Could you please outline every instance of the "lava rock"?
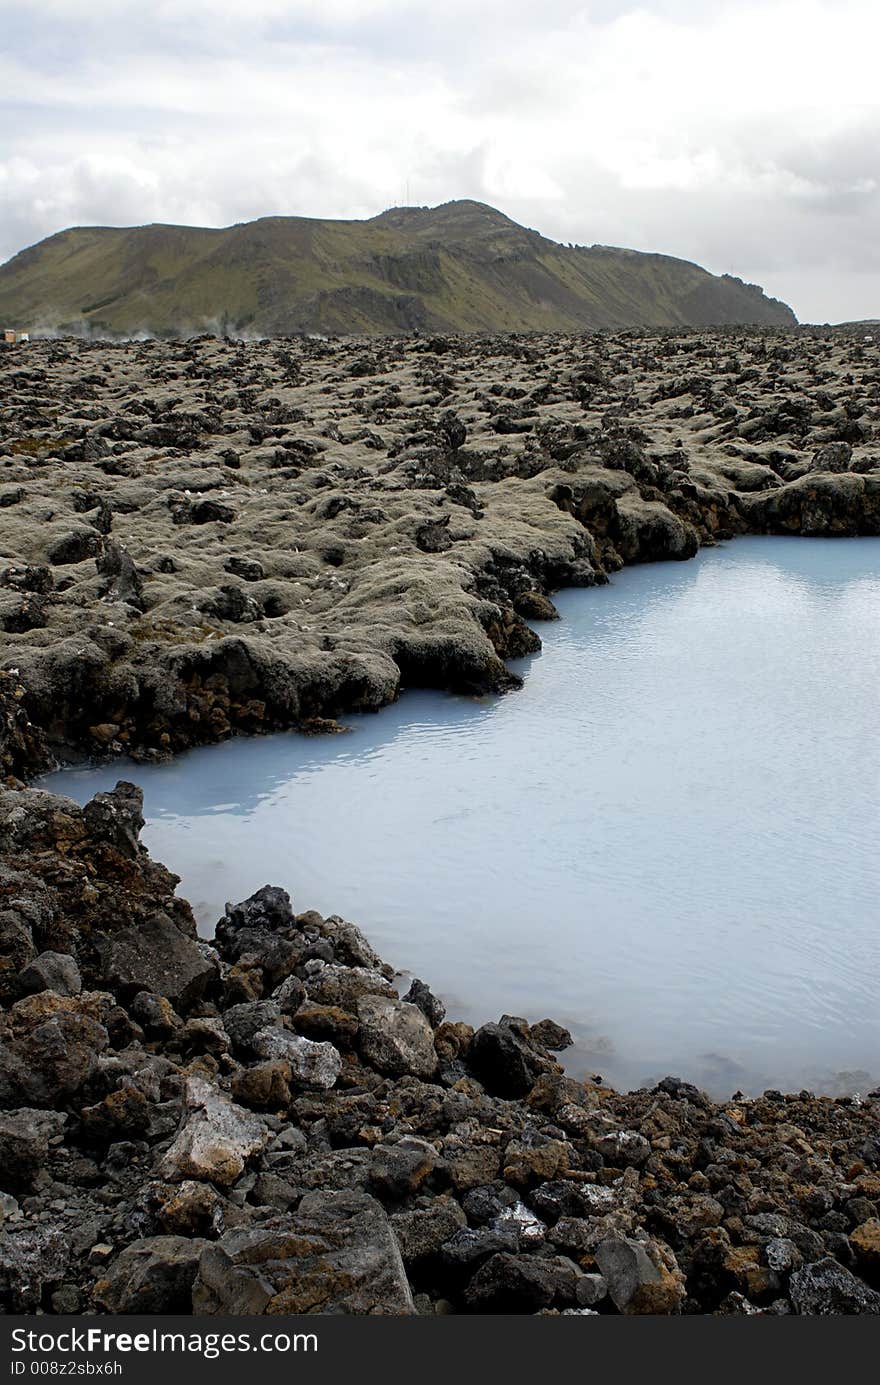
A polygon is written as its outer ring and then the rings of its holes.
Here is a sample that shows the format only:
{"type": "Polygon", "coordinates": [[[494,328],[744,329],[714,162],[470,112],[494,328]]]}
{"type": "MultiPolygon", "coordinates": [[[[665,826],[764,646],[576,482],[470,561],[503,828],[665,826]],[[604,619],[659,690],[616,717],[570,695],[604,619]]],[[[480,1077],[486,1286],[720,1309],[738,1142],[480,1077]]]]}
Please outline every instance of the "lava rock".
{"type": "Polygon", "coordinates": [[[214,1087],[203,1079],[190,1077],[187,1084],[187,1105],[192,1112],[160,1162],[159,1174],[171,1181],[189,1179],[212,1182],[221,1187],[228,1187],[240,1176],[247,1160],[264,1148],[268,1140],[268,1131],[263,1121],[230,1101],[214,1087]]]}
{"type": "Polygon", "coordinates": [[[70,1261],[70,1239],[56,1226],[48,1224],[13,1228],[0,1235],[0,1297],[6,1300],[15,1312],[32,1313],[39,1307],[45,1288],[60,1284],[64,1280],[70,1261]]]}
{"type": "Polygon", "coordinates": [[[196,943],[181,932],[166,914],[157,912],[136,927],[123,929],[102,940],[100,947],[102,959],[104,984],[124,1001],[144,989],[166,998],[178,1011],[185,1011],[205,994],[216,981],[218,974],[217,964],[204,956],[196,943]]]}
{"type": "Polygon", "coordinates": [[[396,1239],[383,1209],[376,1200],[362,1193],[318,1192],[304,1197],[296,1213],[275,1217],[262,1226],[230,1231],[202,1251],[191,1304],[196,1315],[335,1313],[407,1316],[416,1312],[396,1239]]]}
{"type": "Polygon", "coordinates": [[[435,1029],[445,1020],[446,1011],[445,1007],[440,1000],[435,997],[428,986],[419,979],[414,978],[406,994],[403,998],[404,1002],[414,1005],[423,1013],[431,1026],[435,1029]]]}
{"type": "Polygon", "coordinates": [[[476,1031],[466,1057],[467,1065],[491,1095],[508,1098],[522,1097],[528,1093],[546,1066],[541,1057],[525,1040],[521,1034],[508,1024],[485,1024],[476,1031]]]}
{"type": "Polygon", "coordinates": [[[407,1266],[416,1265],[438,1255],[444,1244],[466,1225],[466,1216],[459,1203],[452,1197],[426,1199],[425,1204],[412,1209],[395,1213],[391,1218],[391,1225],[397,1239],[404,1262],[407,1266]]]}
{"type": "Polygon", "coordinates": [[[190,1313],[191,1309],[192,1288],[205,1242],[201,1239],[174,1235],[162,1235],[135,1241],[124,1249],[114,1262],[108,1275],[96,1284],[94,1294],[96,1302],[108,1312],[122,1314],[190,1313]]]}
{"type": "Polygon", "coordinates": [[[20,1108],[16,1110],[0,1112],[0,1186],[5,1190],[16,1190],[32,1186],[37,1175],[47,1161],[50,1142],[63,1131],[68,1117],[64,1113],[28,1108],[20,1108]]]}
{"type": "Polygon", "coordinates": [[[599,1243],[595,1251],[595,1259],[608,1287],[608,1292],[618,1310],[626,1314],[666,1314],[679,1312],[684,1295],[683,1280],[671,1252],[652,1241],[639,1241],[614,1232],[599,1243]]]}
{"type": "Polygon", "coordinates": [[[19,973],[19,980],[24,991],[31,992],[49,990],[61,995],[70,996],[78,995],[82,989],[82,979],[75,959],[69,955],[46,950],[35,958],[19,973]]]}
{"type": "Polygon", "coordinates": [[[880,1314],[880,1294],[870,1288],[831,1257],[825,1258],[807,1265],[792,1275],[789,1287],[790,1297],[796,1313],[803,1315],[835,1315],[880,1314]]]}
{"type": "Polygon", "coordinates": [[[256,1110],[287,1111],[291,1098],[290,1084],[291,1074],[289,1066],[284,1061],[268,1061],[248,1067],[234,1077],[232,1083],[232,1095],[239,1104],[256,1110]]]}
{"type": "Polygon", "coordinates": [[[564,1303],[574,1303],[579,1272],[576,1266],[562,1258],[548,1260],[502,1252],[492,1256],[476,1271],[465,1293],[466,1302],[471,1310],[477,1312],[509,1312],[534,1313],[558,1300],[564,1303]]]}
{"type": "Polygon", "coordinates": [[[338,1051],[332,1044],[324,1042],[319,1043],[274,1027],[260,1030],[251,1041],[252,1049],[262,1058],[286,1063],[290,1070],[292,1083],[310,1088],[327,1089],[334,1085],[342,1067],[342,1060],[338,1051]]]}
{"type": "Polygon", "coordinates": [[[230,1007],[223,1012],[223,1024],[236,1052],[243,1055],[252,1055],[256,1053],[253,1043],[257,1034],[280,1023],[281,1012],[275,1000],[261,1000],[241,1003],[230,1007]]]}
{"type": "Polygon", "coordinates": [[[359,1045],[362,1056],[381,1072],[396,1076],[410,1074],[424,1078],[431,1077],[437,1069],[437,1059],[431,1027],[424,1015],[415,1005],[381,996],[365,995],[357,1001],[357,1013],[359,1024],[359,1045]]]}
{"type": "Polygon", "coordinates": [[[246,581],[251,582],[262,580],[265,574],[263,566],[258,560],[237,556],[231,556],[225,560],[224,565],[226,571],[246,581]]]}

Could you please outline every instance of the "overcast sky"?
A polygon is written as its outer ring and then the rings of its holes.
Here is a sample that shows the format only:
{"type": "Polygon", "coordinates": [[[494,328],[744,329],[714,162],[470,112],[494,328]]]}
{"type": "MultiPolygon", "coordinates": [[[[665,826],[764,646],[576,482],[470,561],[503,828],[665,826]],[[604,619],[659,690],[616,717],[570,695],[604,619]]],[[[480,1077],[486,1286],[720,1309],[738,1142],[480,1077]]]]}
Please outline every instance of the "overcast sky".
{"type": "Polygon", "coordinates": [[[0,0],[0,260],[66,225],[160,222],[223,225],[272,213],[363,218],[405,201],[426,205],[466,196],[483,200],[555,239],[665,251],[759,283],[808,322],[880,316],[880,5],[877,0],[598,0],[584,5],[567,0],[0,0]]]}

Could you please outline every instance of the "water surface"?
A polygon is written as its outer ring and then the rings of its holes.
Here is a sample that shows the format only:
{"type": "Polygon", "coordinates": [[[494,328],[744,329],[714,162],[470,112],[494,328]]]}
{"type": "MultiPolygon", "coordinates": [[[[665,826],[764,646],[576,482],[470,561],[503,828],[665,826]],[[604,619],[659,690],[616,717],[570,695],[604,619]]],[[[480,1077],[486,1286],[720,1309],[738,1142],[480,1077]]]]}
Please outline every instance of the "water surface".
{"type": "Polygon", "coordinates": [[[673,1071],[721,1094],[770,1086],[857,1089],[880,1079],[880,943],[877,848],[880,832],[880,540],[752,538],[701,553],[693,561],[624,569],[606,588],[560,594],[561,622],[541,628],[543,652],[516,665],[526,679],[522,692],[484,702],[416,691],[376,716],[351,717],[349,735],[315,739],[290,734],[234,741],[188,753],[171,764],[63,771],[43,784],[82,801],[126,775],[143,786],[148,824],[143,837],[153,854],[176,870],[207,934],[224,908],[268,881],[288,887],[298,908],[342,913],[359,923],[386,959],[423,977],[445,1000],[452,1016],[477,1023],[505,1012],[565,1022],[577,1037],[568,1067],[633,1086],[673,1071]]]}

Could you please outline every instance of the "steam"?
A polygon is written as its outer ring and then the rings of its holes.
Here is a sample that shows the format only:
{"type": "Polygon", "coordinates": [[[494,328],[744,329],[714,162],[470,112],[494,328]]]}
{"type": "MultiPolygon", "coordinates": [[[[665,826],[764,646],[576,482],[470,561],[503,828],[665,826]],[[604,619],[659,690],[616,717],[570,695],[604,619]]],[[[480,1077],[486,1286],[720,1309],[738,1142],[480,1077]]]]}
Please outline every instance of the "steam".
{"type": "Polygon", "coordinates": [[[195,322],[181,325],[176,329],[157,333],[145,325],[127,331],[115,330],[106,324],[95,323],[85,318],[67,320],[63,310],[48,308],[19,329],[29,332],[31,341],[72,339],[86,343],[102,343],[117,344],[153,341],[189,341],[205,335],[218,339],[247,344],[259,343],[268,339],[266,334],[232,321],[224,315],[216,315],[199,319],[195,322]]]}

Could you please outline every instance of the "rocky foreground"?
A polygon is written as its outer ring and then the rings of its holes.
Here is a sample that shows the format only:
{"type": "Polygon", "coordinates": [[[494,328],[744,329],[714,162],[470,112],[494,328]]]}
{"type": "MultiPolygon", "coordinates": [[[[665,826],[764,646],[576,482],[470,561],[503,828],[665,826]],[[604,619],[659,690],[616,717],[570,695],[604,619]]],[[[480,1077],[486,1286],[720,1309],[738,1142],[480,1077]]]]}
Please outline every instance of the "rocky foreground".
{"type": "Polygon", "coordinates": [[[743,533],[880,534],[880,362],[876,345],[858,333],[732,330],[697,333],[311,340],[95,343],[44,341],[0,352],[0,772],[26,780],[62,754],[164,756],[198,742],[281,727],[325,727],[347,711],[380,709],[414,683],[480,693],[518,685],[504,661],[540,647],[530,623],[556,614],[549,594],[561,586],[599,584],[624,563],[692,557],[700,545],[743,533]]]}
{"type": "Polygon", "coordinates": [[[225,913],[212,944],[198,941],[189,906],[173,894],[177,880],[140,845],[141,797],[124,781],[84,806],[34,790],[0,791],[0,935],[2,939],[0,1042],[0,1294],[7,1311],[233,1314],[246,1313],[852,1314],[880,1312],[880,1093],[837,1099],[775,1093],[719,1104],[673,1076],[651,1089],[622,1094],[567,1078],[553,1056],[568,1036],[549,1019],[533,1026],[509,1015],[478,1029],[445,1021],[443,1007],[420,980],[399,1000],[390,971],[351,922],[294,911],[284,889],[268,887],[225,913]]]}

